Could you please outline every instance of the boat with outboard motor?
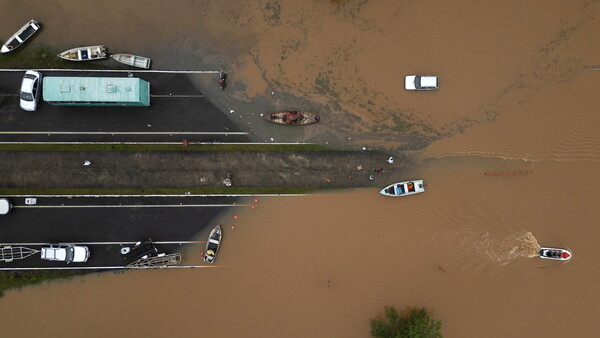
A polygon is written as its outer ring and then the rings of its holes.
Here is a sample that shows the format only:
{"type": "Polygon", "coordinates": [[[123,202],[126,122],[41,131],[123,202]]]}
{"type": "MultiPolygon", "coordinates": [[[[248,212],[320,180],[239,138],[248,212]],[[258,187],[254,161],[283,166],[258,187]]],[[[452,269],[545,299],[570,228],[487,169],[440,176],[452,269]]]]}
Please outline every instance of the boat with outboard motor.
{"type": "Polygon", "coordinates": [[[220,225],[216,225],[211,231],[206,245],[203,260],[207,263],[213,264],[216,259],[217,254],[219,249],[222,236],[222,231],[220,225]]]}
{"type": "Polygon", "coordinates": [[[403,196],[421,193],[425,191],[423,180],[412,180],[410,181],[406,181],[392,184],[384,188],[380,191],[381,194],[387,196],[403,196]]]}
{"type": "Polygon", "coordinates": [[[572,253],[568,250],[564,249],[556,248],[541,247],[539,251],[539,257],[545,259],[564,261],[570,260],[572,257],[572,253]]]}
{"type": "Polygon", "coordinates": [[[0,49],[0,54],[7,53],[17,48],[34,35],[41,27],[40,21],[33,19],[28,22],[21,28],[12,36],[8,39],[0,49]]]}
{"type": "Polygon", "coordinates": [[[107,55],[106,48],[102,45],[97,46],[89,46],[73,48],[63,52],[58,55],[60,58],[71,61],[86,61],[106,59],[107,55]]]}

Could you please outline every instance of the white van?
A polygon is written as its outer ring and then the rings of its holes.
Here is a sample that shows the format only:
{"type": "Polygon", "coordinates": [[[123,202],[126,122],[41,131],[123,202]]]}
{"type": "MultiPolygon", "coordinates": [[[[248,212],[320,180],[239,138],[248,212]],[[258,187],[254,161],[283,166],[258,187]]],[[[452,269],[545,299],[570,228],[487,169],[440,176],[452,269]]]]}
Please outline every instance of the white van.
{"type": "Polygon", "coordinates": [[[429,75],[410,75],[405,77],[405,90],[437,90],[439,86],[439,81],[437,76],[429,75]]]}

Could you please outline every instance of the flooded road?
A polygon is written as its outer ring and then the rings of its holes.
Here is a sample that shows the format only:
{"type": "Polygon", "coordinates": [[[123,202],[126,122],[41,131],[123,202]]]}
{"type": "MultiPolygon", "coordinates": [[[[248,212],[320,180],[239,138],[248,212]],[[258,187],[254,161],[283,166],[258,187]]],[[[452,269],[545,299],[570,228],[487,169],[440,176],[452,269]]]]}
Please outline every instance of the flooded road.
{"type": "MultiPolygon", "coordinates": [[[[600,11],[597,1],[547,2],[481,4],[465,1],[448,3],[348,1],[338,5],[328,2],[259,1],[250,3],[182,1],[173,7],[157,1],[123,3],[59,1],[43,5],[33,2],[1,1],[0,13],[16,7],[48,25],[35,42],[67,47],[109,40],[115,48],[164,57],[155,64],[171,68],[232,66],[231,101],[255,104],[269,100],[269,107],[295,106],[303,99],[314,101],[323,119],[319,126],[303,131],[302,140],[354,145],[389,146],[416,163],[396,180],[423,178],[428,185],[425,193],[404,198],[384,198],[374,189],[300,197],[261,198],[254,209],[222,216],[224,243],[215,267],[194,270],[146,271],[95,275],[9,292],[0,301],[5,333],[15,336],[43,334],[67,317],[69,325],[60,332],[97,337],[112,335],[252,337],[265,336],[306,337],[365,337],[369,334],[368,320],[389,305],[398,309],[419,305],[430,309],[434,318],[442,320],[442,333],[448,337],[588,337],[600,334],[594,322],[599,298],[595,289],[600,279],[593,251],[599,237],[600,163],[600,96],[596,95],[600,75],[597,71],[599,48],[600,11]],[[440,90],[432,93],[413,93],[402,90],[402,76],[415,72],[440,75],[440,90]],[[572,261],[560,263],[532,258],[540,245],[569,248],[573,253],[572,261]],[[411,151],[406,137],[430,136],[431,145],[411,151]],[[82,30],[55,30],[63,21],[82,30]],[[59,308],[34,317],[46,307],[59,308]],[[422,18],[432,19],[432,25],[421,25],[422,18]],[[174,41],[181,49],[166,48],[174,41]],[[107,29],[93,29],[88,22],[107,29]]],[[[29,19],[0,14],[8,26],[17,27],[29,19]]],[[[253,129],[257,137],[271,137],[259,129],[253,129]]],[[[199,256],[190,247],[190,263],[199,256]]]]}

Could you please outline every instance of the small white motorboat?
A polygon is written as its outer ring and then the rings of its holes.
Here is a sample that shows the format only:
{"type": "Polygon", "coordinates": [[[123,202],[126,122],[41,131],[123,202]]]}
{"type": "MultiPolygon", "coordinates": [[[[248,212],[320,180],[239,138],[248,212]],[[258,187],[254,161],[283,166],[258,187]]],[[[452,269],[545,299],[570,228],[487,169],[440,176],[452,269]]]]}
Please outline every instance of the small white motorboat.
{"type": "Polygon", "coordinates": [[[151,64],[151,59],[146,57],[129,54],[112,54],[111,57],[118,62],[131,66],[145,69],[149,69],[151,64]]]}
{"type": "Polygon", "coordinates": [[[387,196],[403,196],[421,193],[425,191],[423,180],[412,180],[410,181],[406,181],[392,184],[386,187],[380,191],[381,194],[387,196]]]}
{"type": "Polygon", "coordinates": [[[9,38],[1,48],[0,53],[7,53],[15,49],[23,44],[27,40],[37,32],[41,27],[41,25],[39,21],[32,19],[22,27],[19,31],[9,38]]]}
{"type": "Polygon", "coordinates": [[[58,55],[60,58],[71,61],[85,61],[105,59],[107,57],[106,48],[102,45],[97,46],[89,46],[73,48],[63,52],[58,55]]]}
{"type": "Polygon", "coordinates": [[[564,249],[556,248],[541,247],[539,251],[539,257],[545,259],[564,261],[570,260],[572,257],[572,253],[568,250],[564,249]]]}
{"type": "Polygon", "coordinates": [[[219,249],[222,236],[222,233],[220,225],[216,225],[211,231],[207,241],[206,248],[203,259],[207,263],[214,263],[217,254],[219,249]]]}

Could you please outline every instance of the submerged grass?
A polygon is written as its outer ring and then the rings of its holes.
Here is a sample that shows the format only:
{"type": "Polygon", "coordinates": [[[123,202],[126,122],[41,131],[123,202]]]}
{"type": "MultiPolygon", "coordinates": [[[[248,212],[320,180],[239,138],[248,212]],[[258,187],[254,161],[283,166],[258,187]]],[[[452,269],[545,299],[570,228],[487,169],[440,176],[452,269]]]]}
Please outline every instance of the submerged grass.
{"type": "Polygon", "coordinates": [[[72,270],[54,270],[50,271],[46,270],[35,270],[31,271],[5,271],[0,274],[0,296],[1,298],[6,290],[21,288],[21,287],[39,284],[46,281],[70,278],[74,276],[90,273],[92,271],[72,270]]]}
{"type": "Polygon", "coordinates": [[[204,188],[6,188],[2,187],[0,190],[0,195],[188,195],[268,195],[291,194],[304,194],[319,191],[339,189],[346,189],[344,188],[312,187],[234,187],[204,188]]]}

